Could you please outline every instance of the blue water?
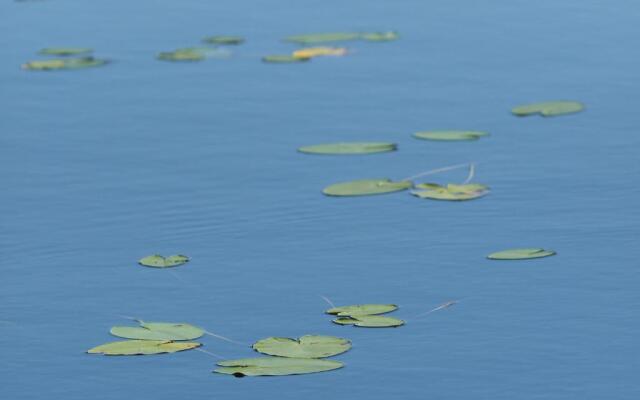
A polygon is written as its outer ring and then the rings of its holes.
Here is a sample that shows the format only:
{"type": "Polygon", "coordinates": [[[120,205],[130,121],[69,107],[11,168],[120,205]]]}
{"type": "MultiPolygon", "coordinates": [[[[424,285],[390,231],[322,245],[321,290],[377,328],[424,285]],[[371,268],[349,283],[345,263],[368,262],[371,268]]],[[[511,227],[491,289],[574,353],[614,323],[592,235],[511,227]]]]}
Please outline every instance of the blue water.
{"type": "MultiPolygon", "coordinates": [[[[637,399],[640,393],[638,257],[640,176],[637,95],[640,90],[638,48],[640,8],[637,1],[553,0],[352,1],[144,0],[77,1],[1,2],[0,7],[0,109],[1,250],[3,259],[0,286],[0,396],[9,399],[214,399],[519,399],[637,399]],[[278,378],[235,378],[211,373],[217,359],[198,352],[142,357],[108,357],[84,355],[84,350],[110,340],[109,327],[127,322],[118,315],[130,315],[153,321],[185,321],[248,344],[267,336],[338,335],[353,340],[353,350],[338,357],[347,367],[330,373],[278,378]],[[428,169],[466,162],[479,162],[476,181],[492,186],[492,194],[478,201],[455,203],[420,200],[405,193],[357,198],[327,198],[319,191],[330,183],[370,177],[403,178],[428,169]],[[352,43],[353,54],[296,65],[265,65],[260,56],[294,49],[278,39],[296,33],[398,29],[403,38],[392,43],[352,43]],[[331,325],[321,294],[339,304],[393,302],[408,325],[397,329],[361,329],[331,325]],[[21,71],[18,67],[46,46],[90,46],[114,64],[84,71],[42,73],[21,71]],[[155,52],[197,45],[201,36],[234,33],[248,37],[231,58],[184,65],[155,61],[155,52]],[[352,139],[399,142],[399,152],[360,157],[314,157],[296,153],[297,146],[352,139]],[[552,99],[580,100],[588,106],[584,113],[556,118],[515,118],[507,111],[516,104],[552,99]],[[431,129],[473,129],[491,131],[491,137],[468,143],[435,143],[411,139],[411,132],[431,129]],[[485,254],[507,248],[533,246],[557,250],[556,257],[524,262],[490,262],[485,254]],[[191,255],[191,264],[168,271],[137,267],[137,259],[152,253],[191,255]],[[414,316],[452,299],[463,299],[454,307],[415,320],[414,316]]],[[[251,357],[250,349],[205,336],[204,349],[228,358],[251,357]]],[[[462,182],[467,172],[457,170],[438,177],[441,182],[462,182]]]]}

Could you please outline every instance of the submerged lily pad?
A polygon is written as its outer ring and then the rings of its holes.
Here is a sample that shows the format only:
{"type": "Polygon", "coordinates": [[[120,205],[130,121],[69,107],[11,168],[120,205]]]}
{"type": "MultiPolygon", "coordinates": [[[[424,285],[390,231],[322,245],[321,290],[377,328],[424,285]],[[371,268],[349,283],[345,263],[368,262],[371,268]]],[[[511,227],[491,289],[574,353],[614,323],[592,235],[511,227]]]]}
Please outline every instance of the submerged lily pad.
{"type": "Polygon", "coordinates": [[[323,193],[328,196],[356,196],[373,195],[390,193],[409,189],[412,186],[412,182],[408,181],[402,181],[394,182],[387,178],[382,178],[378,179],[368,179],[345,182],[334,184],[327,187],[323,190],[323,193]]]}
{"type": "Polygon", "coordinates": [[[237,45],[241,44],[246,40],[240,36],[233,36],[217,35],[215,36],[210,36],[203,39],[203,42],[212,44],[221,45],[237,45]]]}
{"type": "Polygon", "coordinates": [[[261,357],[222,361],[216,364],[222,368],[218,368],[213,372],[232,375],[237,377],[252,376],[278,376],[304,374],[323,372],[338,369],[344,366],[341,362],[330,360],[302,358],[268,357],[261,357]]]}
{"type": "Polygon", "coordinates": [[[192,349],[201,346],[201,343],[191,342],[175,342],[163,340],[126,340],[107,343],[93,348],[86,352],[92,354],[117,355],[146,355],[168,353],[173,353],[192,349]]]}
{"type": "Polygon", "coordinates": [[[477,199],[484,196],[489,193],[489,189],[487,186],[478,184],[463,184],[459,185],[455,184],[448,184],[446,187],[431,183],[417,184],[416,189],[426,189],[424,190],[415,190],[410,193],[421,198],[436,200],[461,201],[477,199]]]}
{"type": "Polygon", "coordinates": [[[384,316],[374,315],[350,315],[352,316],[340,317],[333,320],[334,323],[342,325],[353,325],[359,327],[381,328],[386,327],[397,327],[403,325],[404,321],[396,318],[384,316]]]}
{"type": "Polygon", "coordinates": [[[364,33],[360,35],[360,38],[367,41],[374,41],[378,42],[387,41],[393,41],[399,39],[399,34],[394,31],[388,31],[386,32],[382,32],[364,33]]]}
{"type": "Polygon", "coordinates": [[[260,340],[253,345],[253,349],[261,353],[274,356],[294,358],[322,358],[329,357],[346,352],[351,348],[351,344],[349,340],[337,337],[327,336],[306,335],[296,339],[280,337],[272,337],[260,340]]]}
{"type": "Polygon", "coordinates": [[[298,50],[293,52],[292,55],[297,58],[312,58],[322,56],[342,56],[348,53],[346,48],[324,47],[311,47],[298,50]]]}
{"type": "Polygon", "coordinates": [[[488,259],[497,260],[519,260],[540,258],[554,255],[557,253],[554,251],[547,250],[540,248],[523,248],[519,249],[513,249],[496,252],[491,254],[487,256],[488,259]]]}
{"type": "Polygon", "coordinates": [[[44,55],[67,56],[73,56],[92,53],[94,49],[88,48],[45,48],[41,50],[40,49],[39,54],[44,55]]]}
{"type": "Polygon", "coordinates": [[[583,103],[572,101],[551,101],[549,102],[544,102],[518,106],[511,110],[514,115],[519,116],[540,115],[544,117],[548,117],[576,113],[582,111],[584,107],[583,103]]]}
{"type": "Polygon", "coordinates": [[[139,262],[142,266],[157,268],[165,268],[174,267],[185,264],[189,261],[189,257],[182,255],[174,255],[167,257],[162,256],[157,254],[142,258],[139,262]]]}
{"type": "Polygon", "coordinates": [[[305,62],[310,60],[310,58],[298,57],[291,55],[269,55],[262,57],[262,61],[266,63],[292,63],[305,62]]]}
{"type": "Polygon", "coordinates": [[[346,41],[355,40],[359,39],[361,35],[358,33],[334,32],[336,33],[326,33],[306,34],[290,36],[286,37],[285,41],[308,45],[308,44],[312,44],[332,42],[346,41]]]}
{"type": "Polygon", "coordinates": [[[424,131],[415,133],[414,136],[419,139],[437,141],[466,141],[477,140],[482,137],[488,135],[488,133],[479,131],[424,131]]]}
{"type": "Polygon", "coordinates": [[[337,143],[321,144],[301,147],[297,150],[302,153],[315,154],[339,155],[346,154],[368,154],[395,151],[397,147],[396,143],[373,142],[347,142],[345,143],[337,143]]]}
{"type": "Polygon", "coordinates": [[[116,326],[111,328],[110,333],[115,336],[129,339],[148,340],[191,340],[196,339],[204,335],[204,330],[198,327],[184,323],[172,323],[150,322],[140,321],[140,327],[116,326]]]}
{"type": "Polygon", "coordinates": [[[28,62],[22,65],[22,69],[43,71],[48,70],[66,70],[81,69],[102,66],[108,64],[110,60],[101,59],[97,59],[93,57],[83,57],[81,58],[67,58],[63,59],[37,60],[28,62]]]}
{"type": "Polygon", "coordinates": [[[327,314],[341,316],[368,315],[373,315],[389,313],[398,309],[398,306],[394,304],[363,304],[361,305],[353,305],[337,307],[332,308],[326,311],[327,314]]]}

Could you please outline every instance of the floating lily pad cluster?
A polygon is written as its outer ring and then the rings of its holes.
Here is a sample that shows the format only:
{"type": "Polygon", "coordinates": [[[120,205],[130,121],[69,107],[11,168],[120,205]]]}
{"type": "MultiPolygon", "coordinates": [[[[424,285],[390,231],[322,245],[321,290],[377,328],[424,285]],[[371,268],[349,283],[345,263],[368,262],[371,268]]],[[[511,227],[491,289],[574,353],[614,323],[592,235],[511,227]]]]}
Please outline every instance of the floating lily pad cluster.
{"type": "Polygon", "coordinates": [[[351,325],[357,327],[376,328],[397,327],[405,324],[404,320],[382,315],[398,310],[398,306],[393,304],[364,304],[360,305],[355,305],[335,307],[325,311],[326,314],[337,316],[331,322],[341,325],[351,325]]]}
{"type": "Polygon", "coordinates": [[[206,37],[201,41],[210,46],[180,48],[173,51],[161,52],[157,54],[156,58],[163,61],[184,62],[195,62],[202,61],[207,59],[216,58],[220,59],[229,58],[232,54],[230,50],[223,46],[233,46],[242,44],[245,39],[240,36],[228,36],[219,35],[206,37]]]}
{"type": "Polygon", "coordinates": [[[23,70],[40,71],[69,70],[91,68],[108,64],[110,60],[97,58],[92,55],[93,49],[87,48],[65,47],[52,47],[50,48],[45,48],[39,51],[39,55],[59,57],[49,59],[35,60],[27,62],[21,66],[23,70]]]}

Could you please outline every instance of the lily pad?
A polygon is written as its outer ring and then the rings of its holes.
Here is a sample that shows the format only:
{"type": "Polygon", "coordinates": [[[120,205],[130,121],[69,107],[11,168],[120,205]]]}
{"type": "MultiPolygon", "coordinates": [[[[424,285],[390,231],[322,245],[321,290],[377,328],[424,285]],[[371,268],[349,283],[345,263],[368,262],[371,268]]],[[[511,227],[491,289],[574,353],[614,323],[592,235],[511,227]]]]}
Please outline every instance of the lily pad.
{"type": "Polygon", "coordinates": [[[415,133],[414,136],[419,139],[437,141],[468,141],[477,140],[484,136],[488,136],[488,133],[479,131],[424,131],[415,133]]]}
{"type": "Polygon", "coordinates": [[[346,352],[351,348],[351,344],[349,340],[337,337],[327,336],[306,335],[296,339],[280,337],[272,337],[260,340],[253,345],[253,349],[261,353],[274,356],[294,358],[322,358],[329,357],[346,352]]]}
{"type": "Polygon", "coordinates": [[[237,45],[241,44],[246,40],[240,36],[233,36],[217,35],[215,36],[210,36],[203,39],[203,42],[212,44],[221,45],[237,45]]]}
{"type": "Polygon", "coordinates": [[[157,268],[166,268],[179,266],[184,264],[189,261],[189,257],[182,255],[174,255],[167,257],[162,256],[157,254],[142,258],[139,262],[142,266],[157,268]]]}
{"type": "Polygon", "coordinates": [[[191,342],[175,342],[163,340],[126,340],[107,343],[93,348],[86,352],[92,354],[117,355],[146,355],[168,353],[173,353],[193,349],[201,346],[201,343],[191,342]]]}
{"type": "Polygon", "coordinates": [[[292,63],[305,62],[310,60],[310,58],[298,57],[291,55],[269,55],[262,57],[262,61],[266,63],[292,63]]]}
{"type": "Polygon", "coordinates": [[[228,51],[229,50],[205,47],[195,47],[191,48],[184,48],[178,49],[172,52],[162,52],[157,55],[157,58],[164,61],[191,62],[201,61],[210,58],[227,58],[232,54],[228,51]]]}
{"type": "Polygon", "coordinates": [[[221,367],[213,371],[217,373],[233,375],[237,377],[252,376],[278,376],[304,374],[323,372],[338,369],[344,366],[341,362],[330,360],[299,358],[269,357],[261,357],[257,358],[249,358],[223,361],[216,364],[221,367]]]}
{"type": "Polygon", "coordinates": [[[421,198],[436,200],[458,201],[471,200],[476,199],[484,196],[489,193],[489,189],[487,186],[478,184],[464,184],[460,185],[452,184],[448,184],[446,187],[430,183],[416,185],[416,189],[427,189],[425,190],[415,190],[410,193],[421,198]]]}
{"type": "Polygon", "coordinates": [[[368,154],[395,151],[397,147],[396,143],[373,142],[347,142],[345,143],[337,143],[321,144],[301,147],[297,150],[302,153],[315,154],[338,155],[349,154],[368,154]]]}
{"type": "Polygon", "coordinates": [[[575,113],[582,111],[584,107],[583,103],[572,101],[551,101],[549,102],[544,102],[518,106],[512,109],[511,111],[514,115],[519,116],[540,115],[544,117],[549,117],[575,113]]]}
{"type": "Polygon", "coordinates": [[[364,33],[360,35],[360,38],[367,41],[373,41],[377,42],[392,41],[399,39],[399,34],[394,31],[388,31],[386,32],[382,32],[364,33]]]}
{"type": "Polygon", "coordinates": [[[41,50],[40,49],[39,54],[43,55],[66,56],[75,56],[79,55],[92,53],[94,49],[88,48],[45,48],[41,50]]]}
{"type": "Polygon", "coordinates": [[[497,260],[520,260],[540,258],[554,255],[557,253],[554,251],[547,250],[540,248],[522,248],[518,249],[513,249],[496,252],[491,254],[487,256],[488,259],[497,260]]]}
{"type": "Polygon", "coordinates": [[[353,325],[359,327],[381,328],[386,327],[396,327],[404,325],[404,321],[399,319],[390,317],[374,315],[354,315],[350,316],[344,317],[339,317],[333,320],[334,323],[342,325],[353,325]]]}
{"type": "Polygon", "coordinates": [[[345,182],[334,184],[327,187],[323,190],[323,193],[328,196],[337,196],[341,197],[346,196],[356,196],[373,195],[390,193],[409,189],[412,185],[412,182],[408,181],[402,181],[394,182],[387,178],[380,178],[378,179],[368,179],[345,182]]]}
{"type": "Polygon", "coordinates": [[[172,323],[150,322],[140,321],[140,327],[116,326],[111,328],[110,333],[115,336],[129,339],[148,340],[191,340],[196,339],[204,335],[204,330],[198,327],[184,323],[172,323]]]}
{"type": "Polygon", "coordinates": [[[283,40],[290,42],[307,45],[312,44],[346,41],[356,40],[360,38],[361,34],[357,33],[337,32],[333,33],[324,33],[306,34],[290,36],[287,37],[283,40]]]}
{"type": "Polygon", "coordinates": [[[43,71],[50,70],[68,70],[89,68],[106,65],[110,61],[103,59],[97,59],[93,57],[83,57],[81,58],[68,58],[62,59],[40,60],[31,61],[22,65],[22,69],[29,70],[43,71]]]}
{"type": "Polygon", "coordinates": [[[327,314],[341,316],[368,315],[375,315],[388,313],[397,310],[399,306],[392,304],[363,304],[361,305],[353,305],[337,307],[332,308],[326,311],[327,314]]]}
{"type": "Polygon", "coordinates": [[[347,48],[325,47],[311,47],[309,48],[304,48],[293,52],[292,55],[297,58],[312,58],[322,56],[342,56],[347,54],[347,48]]]}

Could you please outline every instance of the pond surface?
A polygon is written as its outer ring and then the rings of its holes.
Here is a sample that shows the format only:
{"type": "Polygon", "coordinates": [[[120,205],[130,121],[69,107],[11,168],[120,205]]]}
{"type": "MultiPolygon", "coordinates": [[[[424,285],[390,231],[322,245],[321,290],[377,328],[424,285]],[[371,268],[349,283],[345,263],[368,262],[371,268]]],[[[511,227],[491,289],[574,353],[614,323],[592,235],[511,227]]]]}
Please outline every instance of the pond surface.
{"type": "MultiPolygon", "coordinates": [[[[267,399],[637,399],[640,394],[637,372],[640,367],[638,269],[640,142],[638,27],[640,7],[637,1],[553,0],[439,1],[216,1],[47,1],[0,3],[1,90],[0,147],[2,276],[0,280],[0,374],[3,397],[14,399],[244,399],[261,397],[267,399]],[[354,341],[353,350],[336,358],[347,363],[342,370],[298,377],[238,379],[211,373],[217,358],[197,352],[141,357],[88,356],[83,351],[110,340],[109,327],[128,323],[121,314],[157,321],[186,321],[246,344],[267,336],[298,336],[311,333],[344,336],[354,341]],[[491,186],[493,192],[480,200],[456,203],[421,200],[404,193],[358,198],[325,198],[320,190],[331,183],[366,178],[400,179],[429,169],[477,161],[476,181],[491,186]],[[351,55],[292,65],[267,65],[258,61],[262,55],[289,52],[296,47],[278,41],[288,34],[316,32],[399,30],[402,39],[388,43],[353,42],[351,55]],[[366,302],[397,303],[408,325],[395,329],[362,329],[331,325],[322,295],[341,305],[366,302]],[[116,62],[105,67],[71,72],[26,72],[18,68],[42,47],[87,46],[116,62]],[[230,59],[181,64],[156,61],[154,53],[197,45],[201,37],[216,34],[236,34],[248,37],[230,59]],[[397,152],[365,156],[313,156],[296,153],[297,146],[335,141],[391,141],[400,144],[397,152]],[[584,113],[556,118],[514,118],[508,111],[515,104],[556,99],[580,100],[588,106],[584,113]],[[441,129],[488,130],[492,135],[474,142],[442,143],[413,140],[412,132],[441,129]],[[521,262],[486,260],[487,253],[515,247],[541,247],[558,251],[558,256],[521,262]],[[191,255],[190,264],[167,272],[139,267],[135,261],[152,253],[191,255]],[[455,298],[460,304],[421,318],[412,317],[455,298]]],[[[229,358],[251,357],[251,349],[205,336],[205,350],[229,358]]],[[[436,176],[441,183],[464,181],[465,170],[436,176]]]]}

